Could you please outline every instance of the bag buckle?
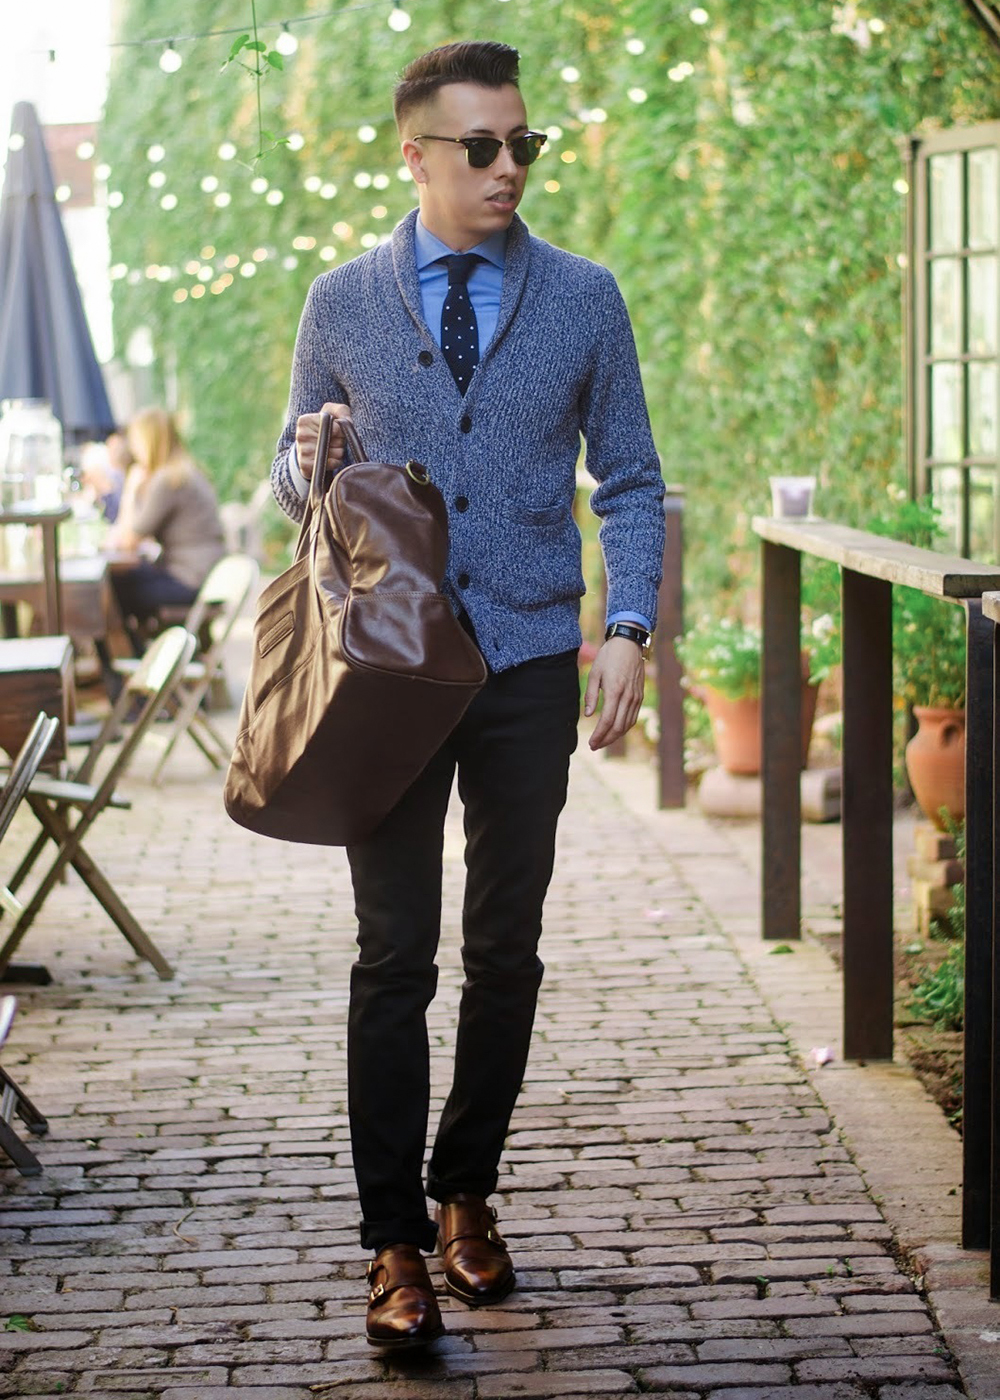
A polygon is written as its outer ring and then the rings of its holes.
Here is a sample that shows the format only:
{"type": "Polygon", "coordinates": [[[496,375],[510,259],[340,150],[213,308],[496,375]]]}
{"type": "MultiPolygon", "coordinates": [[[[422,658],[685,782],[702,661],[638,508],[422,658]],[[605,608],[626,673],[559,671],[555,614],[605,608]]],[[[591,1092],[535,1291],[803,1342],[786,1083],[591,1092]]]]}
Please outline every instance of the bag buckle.
{"type": "Polygon", "coordinates": [[[408,460],[405,464],[405,469],[406,473],[416,484],[423,485],[429,485],[431,480],[428,470],[421,464],[413,460],[408,460]]]}

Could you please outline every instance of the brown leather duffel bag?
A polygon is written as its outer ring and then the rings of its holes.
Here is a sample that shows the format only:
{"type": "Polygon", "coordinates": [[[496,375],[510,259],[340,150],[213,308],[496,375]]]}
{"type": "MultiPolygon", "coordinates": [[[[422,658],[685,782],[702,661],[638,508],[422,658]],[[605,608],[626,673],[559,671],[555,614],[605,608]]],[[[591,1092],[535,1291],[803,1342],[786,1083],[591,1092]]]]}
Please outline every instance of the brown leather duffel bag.
{"type": "Polygon", "coordinates": [[[339,419],[353,463],[331,475],[324,471],[333,415],[322,415],[317,457],[293,565],[262,591],[254,626],[251,668],[223,798],[230,817],[251,830],[283,840],[330,845],[353,843],[370,834],[445,740],[486,678],[485,661],[440,591],[448,553],[447,509],[424,467],[410,461],[405,467],[366,461],[352,422],[339,419]]]}

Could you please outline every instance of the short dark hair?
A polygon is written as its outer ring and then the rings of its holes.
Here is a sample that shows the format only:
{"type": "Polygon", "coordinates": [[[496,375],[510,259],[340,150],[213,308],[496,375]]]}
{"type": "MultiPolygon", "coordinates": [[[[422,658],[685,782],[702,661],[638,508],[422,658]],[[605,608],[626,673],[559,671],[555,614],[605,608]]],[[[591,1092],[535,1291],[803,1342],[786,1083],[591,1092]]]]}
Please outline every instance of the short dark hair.
{"type": "Polygon", "coordinates": [[[471,83],[490,88],[498,88],[508,84],[518,86],[519,53],[516,49],[497,41],[464,41],[441,46],[418,57],[405,68],[394,91],[394,116],[399,129],[407,113],[427,102],[441,87],[456,83],[471,83]]]}

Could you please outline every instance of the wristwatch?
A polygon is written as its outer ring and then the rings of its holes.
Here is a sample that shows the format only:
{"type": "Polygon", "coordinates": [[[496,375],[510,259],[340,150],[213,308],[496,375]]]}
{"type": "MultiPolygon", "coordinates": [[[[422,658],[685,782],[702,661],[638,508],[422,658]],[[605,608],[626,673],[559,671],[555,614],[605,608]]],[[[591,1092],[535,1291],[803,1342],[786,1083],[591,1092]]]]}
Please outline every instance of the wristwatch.
{"type": "Polygon", "coordinates": [[[605,634],[605,641],[617,636],[623,637],[636,643],[640,648],[644,656],[648,654],[651,643],[651,634],[643,628],[634,624],[619,621],[609,625],[605,634]]]}

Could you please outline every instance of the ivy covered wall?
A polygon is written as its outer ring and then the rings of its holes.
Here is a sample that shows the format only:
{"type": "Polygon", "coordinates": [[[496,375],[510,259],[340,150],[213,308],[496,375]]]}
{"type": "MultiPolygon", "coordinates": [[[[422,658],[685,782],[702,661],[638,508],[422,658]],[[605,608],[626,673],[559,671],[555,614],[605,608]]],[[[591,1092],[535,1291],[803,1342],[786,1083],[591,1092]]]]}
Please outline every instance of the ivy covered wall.
{"type": "MultiPolygon", "coordinates": [[[[161,389],[174,383],[193,446],[225,495],[247,496],[267,468],[284,413],[291,351],[301,304],[313,276],[385,236],[414,202],[414,186],[402,180],[390,105],[393,76],[418,52],[458,37],[496,37],[519,47],[529,120],[553,131],[550,150],[533,170],[521,211],[534,232],[611,266],[630,302],[664,476],[687,487],[687,579],[702,596],[730,591],[756,567],[748,518],[766,505],[768,473],[817,474],[821,512],[858,523],[881,504],[888,481],[903,482],[900,301],[904,193],[898,141],[923,126],[970,124],[999,115],[1000,58],[958,0],[833,5],[826,0],[707,0],[704,8],[658,0],[400,0],[413,23],[401,33],[387,27],[389,4],[346,4],[337,16],[291,26],[300,48],[262,85],[265,128],[302,135],[249,168],[257,145],[255,85],[234,66],[220,74],[229,39],[177,40],[184,66],[172,75],[159,71],[155,46],[118,50],[98,157],[111,165],[108,188],[122,196],[111,214],[117,344],[145,325],[152,334],[161,389]]],[[[125,0],[119,39],[158,38],[247,23],[249,0],[125,0]]],[[[269,5],[267,15],[292,20],[329,8],[329,0],[269,5]]],[[[260,36],[272,46],[279,30],[272,23],[260,36]]]]}

